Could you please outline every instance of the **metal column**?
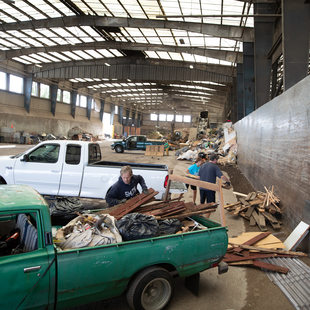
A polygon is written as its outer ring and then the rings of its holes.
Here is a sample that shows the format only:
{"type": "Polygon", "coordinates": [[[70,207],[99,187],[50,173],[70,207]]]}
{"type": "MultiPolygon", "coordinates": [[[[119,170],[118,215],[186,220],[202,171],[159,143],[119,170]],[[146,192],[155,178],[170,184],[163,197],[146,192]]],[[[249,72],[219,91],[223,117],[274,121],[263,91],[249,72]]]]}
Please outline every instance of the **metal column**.
{"type": "Polygon", "coordinates": [[[243,64],[239,63],[237,65],[237,121],[243,118],[244,116],[244,106],[243,87],[244,89],[243,82],[243,64]]]}
{"type": "Polygon", "coordinates": [[[58,86],[53,84],[50,86],[51,92],[51,114],[52,112],[53,116],[55,116],[56,108],[57,97],[58,87],[58,86]]]}
{"type": "MultiPolygon", "coordinates": [[[[100,114],[99,112],[101,122],[103,122],[104,109],[105,103],[104,99],[101,99],[100,102],[100,114]]],[[[111,116],[112,114],[112,107],[111,109],[111,116]]],[[[113,116],[114,118],[114,113],[113,116]]]]}
{"type": "Polygon", "coordinates": [[[74,119],[75,117],[76,106],[77,96],[77,91],[72,91],[71,94],[71,114],[74,119]]]}
{"type": "Polygon", "coordinates": [[[303,0],[282,0],[282,12],[283,16],[282,21],[282,43],[284,63],[284,90],[286,90],[307,76],[309,61],[309,44],[310,22],[310,3],[303,0]]]}
{"type": "Polygon", "coordinates": [[[91,115],[92,102],[92,98],[91,96],[87,96],[87,117],[90,121],[91,115]]]}
{"type": "Polygon", "coordinates": [[[30,110],[31,97],[32,87],[32,77],[26,77],[24,81],[24,107],[25,109],[29,114],[30,110]]]}
{"type": "MultiPolygon", "coordinates": [[[[268,53],[272,47],[273,41],[274,17],[254,17],[254,34],[255,62],[254,60],[255,68],[255,110],[270,100],[270,80],[272,60],[269,58],[268,60],[268,53]]],[[[254,3],[254,14],[273,14],[275,9],[273,5],[264,3],[254,3]]]]}
{"type": "Polygon", "coordinates": [[[255,110],[255,83],[254,78],[255,80],[254,71],[254,43],[250,42],[244,42],[243,45],[243,79],[244,89],[243,94],[244,100],[245,116],[246,116],[255,110]]]}

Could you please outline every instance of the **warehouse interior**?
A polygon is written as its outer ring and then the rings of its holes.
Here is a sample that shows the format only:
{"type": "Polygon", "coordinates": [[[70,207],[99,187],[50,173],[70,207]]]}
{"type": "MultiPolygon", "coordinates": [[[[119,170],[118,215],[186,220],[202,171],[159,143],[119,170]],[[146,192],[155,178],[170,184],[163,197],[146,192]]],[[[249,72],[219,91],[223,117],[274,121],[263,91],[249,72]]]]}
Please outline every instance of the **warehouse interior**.
{"type": "Polygon", "coordinates": [[[50,0],[36,1],[2,0],[0,4],[0,78],[0,127],[10,130],[34,133],[51,133],[56,136],[67,136],[70,129],[77,126],[98,136],[110,136],[126,134],[146,134],[152,128],[193,127],[201,111],[208,111],[210,125],[215,126],[229,120],[235,124],[239,145],[238,165],[250,182],[259,190],[264,185],[274,184],[278,193],[282,197],[293,228],[303,217],[309,217],[309,194],[308,187],[310,175],[309,142],[309,65],[310,3],[304,0],[204,1],[142,1],[136,0],[86,1],[50,0]]]}
{"type": "MultiPolygon", "coordinates": [[[[29,135],[51,134],[58,138],[70,137],[73,128],[80,128],[101,140],[132,135],[147,135],[157,129],[166,133],[179,128],[196,128],[202,112],[207,113],[209,128],[216,128],[227,122],[231,122],[236,133],[238,146],[237,166],[252,187],[259,191],[272,186],[279,197],[285,213],[285,222],[288,230],[293,230],[300,221],[310,223],[310,95],[310,0],[304,0],[49,0],[0,0],[0,143],[15,142],[4,139],[8,134],[19,133],[18,140],[27,144],[29,135]]],[[[240,286],[244,295],[234,298],[231,309],[263,309],[259,302],[268,308],[273,293],[270,282],[259,293],[255,288],[264,278],[249,271],[253,281],[249,290],[245,278],[250,276],[241,270],[232,272],[232,277],[217,286],[218,276],[213,274],[210,279],[204,273],[203,278],[210,281],[209,286],[220,288],[213,298],[212,305],[217,305],[223,294],[240,286]],[[243,306],[248,293],[252,298],[243,306]]],[[[197,302],[197,309],[205,309],[205,299],[198,301],[194,295],[190,297],[181,288],[176,293],[180,298],[174,309],[187,309],[197,302]],[[181,294],[187,298],[184,304],[181,294]]],[[[240,233],[244,227],[231,218],[234,233],[240,233]]],[[[289,302],[276,296],[283,309],[291,309],[289,302]]],[[[107,308],[128,309],[121,300],[121,305],[107,304],[107,308]]],[[[305,252],[310,253],[310,239],[306,238],[303,245],[305,252]]],[[[219,309],[229,309],[222,299],[219,309]]],[[[112,161],[115,154],[111,151],[108,156],[112,161]]],[[[279,307],[275,299],[271,305],[279,307]]]]}

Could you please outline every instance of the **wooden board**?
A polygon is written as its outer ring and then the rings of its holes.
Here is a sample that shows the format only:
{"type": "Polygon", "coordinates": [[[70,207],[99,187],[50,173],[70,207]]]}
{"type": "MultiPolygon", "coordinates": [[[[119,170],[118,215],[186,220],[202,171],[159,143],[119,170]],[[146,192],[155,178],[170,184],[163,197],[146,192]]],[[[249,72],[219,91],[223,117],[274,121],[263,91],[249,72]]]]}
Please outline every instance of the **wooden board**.
{"type": "MultiPolygon", "coordinates": [[[[284,249],[285,247],[283,243],[278,238],[271,234],[254,244],[254,246],[268,249],[275,248],[280,249],[284,249]]],[[[232,243],[239,244],[243,244],[250,240],[251,239],[261,234],[261,232],[245,232],[243,233],[237,237],[233,238],[229,238],[229,242],[232,243]]]]}
{"type": "Polygon", "coordinates": [[[164,145],[147,145],[146,147],[145,156],[164,156],[164,145]]]}

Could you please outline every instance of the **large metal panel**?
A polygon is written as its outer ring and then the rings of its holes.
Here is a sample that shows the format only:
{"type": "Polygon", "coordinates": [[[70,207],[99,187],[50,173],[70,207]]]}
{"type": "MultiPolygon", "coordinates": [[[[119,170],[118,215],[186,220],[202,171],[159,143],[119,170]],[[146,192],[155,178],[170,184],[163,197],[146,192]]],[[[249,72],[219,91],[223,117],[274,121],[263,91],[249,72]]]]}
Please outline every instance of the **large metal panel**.
{"type": "Polygon", "coordinates": [[[253,112],[235,124],[238,140],[238,166],[255,188],[262,191],[264,186],[269,186],[274,185],[276,194],[278,194],[284,207],[291,226],[294,227],[302,218],[305,201],[310,199],[310,98],[309,94],[310,84],[310,75],[282,94],[253,112]]]}

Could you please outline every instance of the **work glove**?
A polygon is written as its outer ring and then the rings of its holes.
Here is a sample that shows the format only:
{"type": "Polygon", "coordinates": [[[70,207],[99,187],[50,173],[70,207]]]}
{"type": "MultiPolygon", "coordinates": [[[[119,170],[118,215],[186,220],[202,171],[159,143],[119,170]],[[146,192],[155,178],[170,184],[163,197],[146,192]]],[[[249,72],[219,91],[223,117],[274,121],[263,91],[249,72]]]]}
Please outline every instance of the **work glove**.
{"type": "Polygon", "coordinates": [[[143,194],[149,194],[149,190],[146,188],[147,189],[143,189],[143,194]]]}
{"type": "Polygon", "coordinates": [[[225,183],[225,185],[230,186],[231,186],[231,182],[229,181],[225,183]]]}

